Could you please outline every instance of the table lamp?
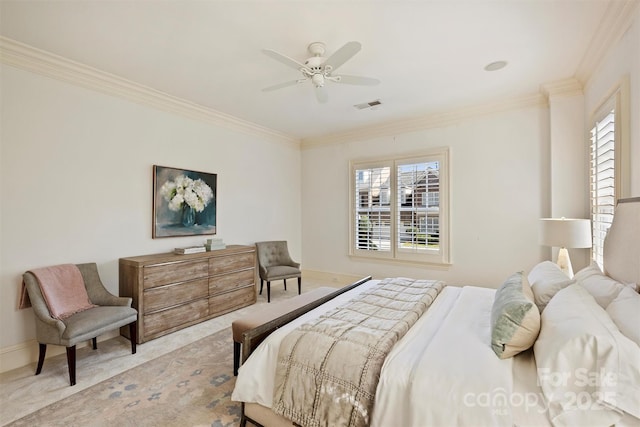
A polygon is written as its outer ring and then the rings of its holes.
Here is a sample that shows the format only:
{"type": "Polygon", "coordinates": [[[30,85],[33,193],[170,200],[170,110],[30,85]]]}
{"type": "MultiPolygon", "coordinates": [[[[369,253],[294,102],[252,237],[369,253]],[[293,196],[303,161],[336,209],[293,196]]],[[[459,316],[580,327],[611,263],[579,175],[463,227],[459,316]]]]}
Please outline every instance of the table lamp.
{"type": "Polygon", "coordinates": [[[541,219],[541,230],[540,239],[542,245],[560,248],[557,259],[557,263],[560,268],[569,278],[573,278],[573,270],[567,248],[589,248],[592,246],[591,233],[591,224],[589,219],[575,219],[561,217],[563,218],[545,218],[541,219]]]}

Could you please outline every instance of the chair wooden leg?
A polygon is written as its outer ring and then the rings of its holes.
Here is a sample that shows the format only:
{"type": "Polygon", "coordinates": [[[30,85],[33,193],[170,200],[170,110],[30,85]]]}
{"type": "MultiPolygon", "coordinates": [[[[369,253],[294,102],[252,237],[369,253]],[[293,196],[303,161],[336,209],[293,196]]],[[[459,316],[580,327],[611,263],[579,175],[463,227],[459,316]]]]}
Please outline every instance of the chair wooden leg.
{"type": "Polygon", "coordinates": [[[66,347],[67,358],[69,371],[70,385],[72,386],[76,384],[76,346],[66,347]]]}
{"type": "Polygon", "coordinates": [[[237,342],[234,341],[234,376],[238,375],[239,364],[241,347],[241,343],[237,342]]]}
{"type": "Polygon", "coordinates": [[[267,281],[267,293],[268,303],[270,303],[270,281],[267,281]]]}
{"type": "Polygon", "coordinates": [[[301,277],[299,277],[297,278],[298,284],[298,293],[300,296],[301,292],[301,277]]]}
{"type": "Polygon", "coordinates": [[[93,337],[95,338],[92,338],[92,346],[93,350],[96,350],[97,348],[97,337],[93,337]]]}
{"type": "Polygon", "coordinates": [[[137,321],[135,321],[130,324],[129,323],[131,346],[132,354],[136,354],[136,350],[137,332],[137,321]]]}
{"type": "Polygon", "coordinates": [[[35,375],[39,375],[41,373],[46,353],[46,344],[39,343],[39,354],[36,372],[35,375]]]}
{"type": "Polygon", "coordinates": [[[263,279],[260,279],[260,289],[259,294],[262,295],[263,285],[263,279]]]}
{"type": "Polygon", "coordinates": [[[286,279],[283,279],[284,283],[284,290],[286,291],[287,290],[286,279]]]}
{"type": "Polygon", "coordinates": [[[243,401],[241,404],[241,416],[240,427],[246,427],[247,419],[245,413],[245,405],[243,401]]]}

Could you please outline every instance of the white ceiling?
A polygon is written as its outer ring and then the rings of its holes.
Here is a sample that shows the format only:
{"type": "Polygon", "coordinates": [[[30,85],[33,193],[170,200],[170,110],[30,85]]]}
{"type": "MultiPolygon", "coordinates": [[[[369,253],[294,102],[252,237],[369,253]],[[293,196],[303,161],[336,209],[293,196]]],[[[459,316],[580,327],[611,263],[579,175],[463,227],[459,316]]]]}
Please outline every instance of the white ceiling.
{"type": "Polygon", "coordinates": [[[607,0],[449,0],[414,1],[244,0],[73,0],[0,0],[0,34],[7,37],[184,99],[300,139],[313,138],[378,124],[533,94],[544,84],[575,76],[611,1],[607,0]],[[309,42],[322,41],[327,45],[327,56],[352,39],[362,43],[362,50],[340,68],[338,74],[363,75],[380,79],[382,84],[372,87],[328,83],[329,103],[318,104],[310,82],[264,93],[260,89],[300,77],[298,72],[262,54],[261,49],[272,49],[304,63],[309,42]],[[384,104],[373,110],[356,110],[353,105],[379,99],[384,104]],[[486,64],[500,60],[508,61],[508,67],[494,72],[483,71],[486,64]]]}

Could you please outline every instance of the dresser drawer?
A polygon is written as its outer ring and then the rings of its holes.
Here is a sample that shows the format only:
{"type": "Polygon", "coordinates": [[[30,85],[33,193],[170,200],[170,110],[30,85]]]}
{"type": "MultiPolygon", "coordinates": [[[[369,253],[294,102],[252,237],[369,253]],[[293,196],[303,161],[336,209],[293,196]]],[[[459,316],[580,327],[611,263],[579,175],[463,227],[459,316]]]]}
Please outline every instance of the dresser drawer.
{"type": "Polygon", "coordinates": [[[193,281],[156,287],[144,291],[144,313],[150,313],[168,307],[203,298],[208,296],[208,279],[204,278],[193,281]]]}
{"type": "Polygon", "coordinates": [[[144,266],[144,288],[146,289],[158,286],[189,280],[196,278],[207,278],[209,267],[207,260],[191,260],[193,261],[173,262],[155,265],[144,266]]]}
{"type": "Polygon", "coordinates": [[[245,253],[209,258],[209,276],[217,275],[237,270],[248,268],[255,267],[255,252],[248,252],[250,253],[245,253]]]}
{"type": "Polygon", "coordinates": [[[254,286],[247,286],[249,287],[242,288],[229,292],[217,295],[209,298],[209,314],[214,315],[222,314],[229,311],[254,303],[256,300],[256,292],[254,286]]]}
{"type": "Polygon", "coordinates": [[[152,335],[180,325],[206,317],[208,314],[208,301],[206,298],[201,300],[195,301],[169,309],[154,313],[145,315],[143,320],[145,333],[147,335],[152,335]]]}
{"type": "Polygon", "coordinates": [[[226,275],[209,278],[209,293],[211,297],[219,293],[232,290],[238,288],[245,287],[249,285],[254,285],[255,273],[255,269],[251,268],[251,269],[230,273],[226,275]]]}

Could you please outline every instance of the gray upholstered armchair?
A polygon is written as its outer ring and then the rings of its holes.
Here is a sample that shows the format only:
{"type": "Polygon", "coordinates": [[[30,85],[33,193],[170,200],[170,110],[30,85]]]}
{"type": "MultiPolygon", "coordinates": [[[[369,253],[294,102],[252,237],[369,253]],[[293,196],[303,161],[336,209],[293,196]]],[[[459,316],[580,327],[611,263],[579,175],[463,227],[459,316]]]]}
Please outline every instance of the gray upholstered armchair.
{"type": "Polygon", "coordinates": [[[292,260],[289,253],[286,241],[265,241],[256,243],[259,268],[260,284],[260,294],[262,294],[263,285],[263,281],[267,281],[267,299],[270,303],[270,282],[274,280],[284,280],[284,288],[286,291],[286,280],[290,278],[297,278],[298,282],[298,294],[301,294],[301,275],[300,264],[292,260]]]}
{"type": "Polygon", "coordinates": [[[39,358],[35,375],[40,374],[45,357],[47,344],[60,345],[66,347],[70,384],[75,386],[76,344],[79,342],[91,339],[94,351],[97,347],[97,336],[128,324],[130,329],[132,354],[136,354],[136,343],[137,311],[131,307],[131,298],[117,297],[106,290],[99,277],[96,263],[78,264],[90,302],[96,306],[72,315],[62,320],[57,319],[52,316],[40,288],[38,280],[32,272],[23,273],[23,280],[32,306],[35,314],[36,328],[36,337],[39,344],[39,358]]]}

